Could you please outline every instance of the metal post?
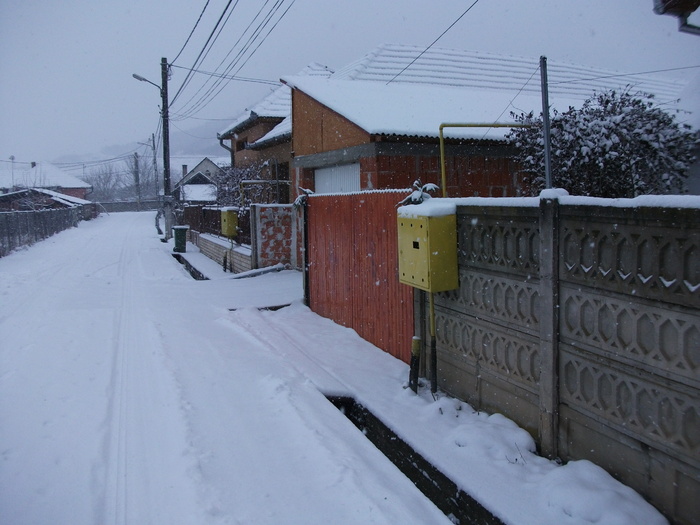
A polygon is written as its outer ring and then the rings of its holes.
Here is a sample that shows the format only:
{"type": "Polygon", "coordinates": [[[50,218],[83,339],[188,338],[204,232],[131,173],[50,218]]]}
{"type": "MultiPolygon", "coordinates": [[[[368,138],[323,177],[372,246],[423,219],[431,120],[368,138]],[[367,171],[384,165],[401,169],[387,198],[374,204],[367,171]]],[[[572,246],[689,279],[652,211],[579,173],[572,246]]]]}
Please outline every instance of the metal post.
{"type": "Polygon", "coordinates": [[[549,109],[548,92],[547,69],[547,60],[545,56],[540,56],[540,63],[541,80],[542,102],[543,125],[544,137],[544,151],[545,173],[546,189],[552,188],[551,163],[550,138],[550,128],[549,109]]]}

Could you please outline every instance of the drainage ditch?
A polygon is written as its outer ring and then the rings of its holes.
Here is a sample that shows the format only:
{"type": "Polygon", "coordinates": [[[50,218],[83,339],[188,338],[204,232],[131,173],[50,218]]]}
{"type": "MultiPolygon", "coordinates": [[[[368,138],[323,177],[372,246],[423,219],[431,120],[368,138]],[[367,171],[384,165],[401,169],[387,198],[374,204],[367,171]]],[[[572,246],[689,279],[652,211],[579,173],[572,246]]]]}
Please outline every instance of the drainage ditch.
{"type": "Polygon", "coordinates": [[[207,277],[188,262],[181,254],[177,253],[173,253],[172,255],[179,263],[183,265],[185,269],[186,269],[195,280],[209,280],[209,278],[207,277]]]}
{"type": "Polygon", "coordinates": [[[413,482],[415,486],[455,523],[461,525],[502,525],[504,524],[469,495],[460,489],[457,485],[401,439],[379,419],[366,408],[350,397],[340,396],[327,396],[328,400],[334,405],[389,459],[413,482]]]}

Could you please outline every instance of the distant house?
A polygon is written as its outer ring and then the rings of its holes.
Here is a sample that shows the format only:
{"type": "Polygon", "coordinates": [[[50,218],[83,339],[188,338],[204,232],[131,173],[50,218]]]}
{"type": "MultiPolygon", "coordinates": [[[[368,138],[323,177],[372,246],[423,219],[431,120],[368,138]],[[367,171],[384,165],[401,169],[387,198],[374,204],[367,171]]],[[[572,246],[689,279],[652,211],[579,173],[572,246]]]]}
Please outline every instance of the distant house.
{"type": "Polygon", "coordinates": [[[96,203],[50,190],[37,188],[31,188],[0,194],[0,211],[4,212],[19,211],[35,211],[50,210],[72,208],[79,208],[82,210],[81,217],[85,220],[92,219],[98,215],[96,203]]]}
{"type": "Polygon", "coordinates": [[[0,164],[0,193],[7,193],[18,190],[36,188],[46,189],[81,199],[85,199],[92,190],[91,185],[83,181],[48,162],[37,162],[25,163],[15,162],[11,164],[4,163],[0,164]]]}
{"type": "MultiPolygon", "coordinates": [[[[541,96],[538,69],[540,59],[495,55],[478,52],[399,45],[382,45],[365,56],[325,78],[310,76],[283,77],[282,81],[292,89],[292,188],[304,187],[320,193],[350,192],[371,189],[408,188],[416,178],[440,184],[439,129],[445,123],[481,124],[513,122],[509,112],[541,112],[541,96]]],[[[484,127],[444,128],[447,188],[449,196],[515,196],[522,191],[518,178],[518,168],[511,159],[513,151],[503,138],[510,129],[484,127]]],[[[548,65],[550,105],[561,110],[578,105],[597,90],[633,85],[635,89],[654,94],[659,102],[672,104],[683,90],[683,83],[637,75],[629,75],[550,61],[548,65]]]]}
{"type": "MultiPolygon", "coordinates": [[[[219,143],[231,153],[231,165],[240,170],[248,170],[241,184],[243,192],[247,193],[253,202],[282,203],[289,202],[289,163],[291,159],[291,90],[287,85],[281,85],[260,101],[240,114],[228,127],[218,134],[219,143]],[[258,191],[251,191],[254,187],[258,191]]],[[[301,71],[297,76],[327,77],[333,72],[323,65],[312,63],[301,71]]]]}
{"type": "Polygon", "coordinates": [[[191,204],[213,204],[217,202],[218,181],[222,172],[222,167],[218,164],[205,156],[193,169],[188,170],[186,165],[182,165],[183,173],[183,177],[175,185],[173,189],[173,193],[180,202],[191,204]]]}

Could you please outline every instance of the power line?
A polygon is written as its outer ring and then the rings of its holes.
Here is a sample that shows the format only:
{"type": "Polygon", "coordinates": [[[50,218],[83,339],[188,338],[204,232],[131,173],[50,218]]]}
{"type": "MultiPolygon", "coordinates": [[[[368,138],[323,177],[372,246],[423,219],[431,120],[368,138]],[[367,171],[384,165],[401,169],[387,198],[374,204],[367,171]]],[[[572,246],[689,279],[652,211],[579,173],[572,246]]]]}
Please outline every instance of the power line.
{"type": "Polygon", "coordinates": [[[279,86],[281,82],[264,79],[249,77],[243,77],[231,75],[227,75],[220,73],[212,72],[196,69],[187,68],[183,66],[177,66],[171,63],[171,67],[188,70],[197,73],[213,77],[244,82],[265,84],[270,85],[279,86]]]}
{"type": "Polygon", "coordinates": [[[458,22],[477,4],[479,0],[475,0],[450,26],[446,29],[423,51],[412,61],[402,70],[391,79],[387,83],[387,85],[391,83],[403,73],[437,42],[458,22]]]}
{"type": "MultiPolygon", "coordinates": [[[[508,108],[512,106],[515,100],[521,93],[529,83],[537,72],[540,70],[539,64],[527,80],[521,87],[515,95],[509,102],[504,109],[493,122],[499,122],[499,120],[508,109],[508,108]]],[[[490,126],[481,138],[483,140],[492,128],[490,126]]]]}
{"type": "Polygon", "coordinates": [[[185,42],[180,50],[172,61],[173,65],[175,63],[189,42],[194,32],[202,18],[202,17],[208,6],[210,0],[207,0],[195,24],[185,42]]]}
{"type": "MultiPolygon", "coordinates": [[[[198,55],[191,69],[195,69],[197,65],[214,35],[221,22],[229,8],[233,0],[229,0],[206,41],[202,49],[198,55]]],[[[191,70],[186,76],[186,77],[170,103],[172,105],[179,96],[182,91],[188,82],[192,74],[191,70]]]]}
{"type": "MultiPolygon", "coordinates": [[[[254,43],[258,37],[284,3],[284,0],[277,0],[273,6],[263,15],[261,20],[232,60],[226,67],[223,75],[227,74],[237,66],[254,43]]],[[[188,108],[181,111],[182,118],[192,115],[214,98],[220,93],[223,87],[214,93],[224,81],[220,79],[214,82],[201,97],[191,104],[188,108]]],[[[217,67],[217,71],[222,66],[224,62],[233,52],[238,45],[261,15],[271,0],[267,0],[217,67]]],[[[185,105],[186,107],[206,86],[208,81],[192,96],[185,105]]],[[[263,38],[263,42],[267,37],[269,33],[263,38]]],[[[236,72],[241,71],[239,67],[236,72]]],[[[286,14],[287,10],[280,19],[286,14]]],[[[227,81],[224,86],[228,84],[227,81]]]]}
{"type": "Polygon", "coordinates": [[[611,78],[616,78],[643,75],[666,72],[684,70],[700,68],[700,65],[695,65],[693,66],[688,66],[656,70],[642,72],[613,74],[594,77],[582,78],[556,82],[550,82],[550,84],[555,85],[578,82],[611,78]]]}

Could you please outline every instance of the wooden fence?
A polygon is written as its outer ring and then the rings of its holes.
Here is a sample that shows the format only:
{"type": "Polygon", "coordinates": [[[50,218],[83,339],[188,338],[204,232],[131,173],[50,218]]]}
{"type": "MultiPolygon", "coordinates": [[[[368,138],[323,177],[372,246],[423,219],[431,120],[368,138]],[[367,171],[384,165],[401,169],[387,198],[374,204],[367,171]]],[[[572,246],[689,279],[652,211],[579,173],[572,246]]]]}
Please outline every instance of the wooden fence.
{"type": "Polygon", "coordinates": [[[61,231],[77,226],[80,220],[89,220],[95,215],[93,205],[63,209],[32,211],[0,212],[0,257],[5,256],[17,248],[31,244],[47,238],[61,231]]]}
{"type": "Polygon", "coordinates": [[[363,338],[406,362],[410,360],[411,339],[413,335],[413,289],[398,282],[396,204],[407,194],[407,190],[369,192],[341,195],[311,195],[307,205],[307,256],[309,305],[315,312],[344,326],[351,327],[363,338]]]}

